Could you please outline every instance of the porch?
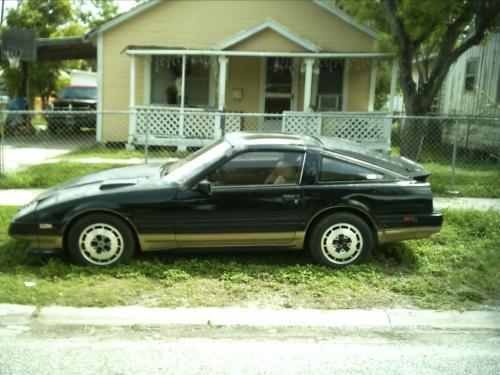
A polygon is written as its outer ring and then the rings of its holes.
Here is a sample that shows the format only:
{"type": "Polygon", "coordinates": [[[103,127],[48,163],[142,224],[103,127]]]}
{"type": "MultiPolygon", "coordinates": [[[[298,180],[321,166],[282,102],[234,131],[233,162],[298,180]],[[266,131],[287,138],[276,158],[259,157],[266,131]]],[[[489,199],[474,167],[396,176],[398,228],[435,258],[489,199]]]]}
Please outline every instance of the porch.
{"type": "Polygon", "coordinates": [[[131,145],[166,146],[175,146],[182,150],[188,147],[200,147],[211,143],[225,134],[236,131],[267,132],[280,132],[294,134],[301,134],[320,137],[337,137],[357,142],[365,145],[367,149],[384,150],[389,150],[392,119],[389,113],[374,112],[370,113],[316,112],[298,112],[286,111],[281,114],[248,113],[211,112],[200,110],[188,110],[182,111],[166,107],[135,107],[133,114],[136,125],[131,145]]]}
{"type": "Polygon", "coordinates": [[[374,148],[387,148],[390,143],[390,123],[383,120],[386,116],[382,114],[362,120],[362,113],[372,112],[374,108],[376,79],[379,64],[388,61],[393,64],[391,87],[391,97],[393,97],[397,70],[392,55],[375,53],[337,53],[315,52],[301,53],[273,52],[176,50],[169,49],[129,47],[126,51],[130,58],[130,120],[127,144],[130,148],[141,144],[187,147],[199,147],[211,142],[227,132],[243,130],[299,133],[321,136],[337,136],[369,144],[374,148]],[[142,64],[144,70],[140,72],[143,80],[142,95],[137,95],[138,61],[142,64]]]}

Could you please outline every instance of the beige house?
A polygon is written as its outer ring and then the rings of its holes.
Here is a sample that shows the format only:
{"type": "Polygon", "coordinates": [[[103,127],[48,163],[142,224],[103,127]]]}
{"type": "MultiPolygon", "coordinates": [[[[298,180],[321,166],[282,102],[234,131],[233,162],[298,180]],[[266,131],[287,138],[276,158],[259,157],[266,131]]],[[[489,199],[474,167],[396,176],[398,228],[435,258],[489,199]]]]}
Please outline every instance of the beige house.
{"type": "MultiPolygon", "coordinates": [[[[99,141],[137,140],[144,121],[140,114],[151,110],[157,122],[155,132],[162,132],[159,128],[173,119],[158,115],[159,111],[174,113],[182,136],[189,125],[185,112],[210,113],[215,127],[208,138],[220,136],[215,113],[285,113],[343,111],[373,111],[376,78],[378,61],[392,56],[375,52],[376,32],[355,21],[328,1],[318,0],[201,0],[197,1],[149,0],[91,31],[88,36],[96,41],[98,66],[98,111],[133,111],[128,128],[117,128],[113,120],[107,116],[98,116],[97,136],[99,141]]],[[[242,128],[240,120],[226,121],[226,127],[233,123],[235,129],[242,128]]]]}

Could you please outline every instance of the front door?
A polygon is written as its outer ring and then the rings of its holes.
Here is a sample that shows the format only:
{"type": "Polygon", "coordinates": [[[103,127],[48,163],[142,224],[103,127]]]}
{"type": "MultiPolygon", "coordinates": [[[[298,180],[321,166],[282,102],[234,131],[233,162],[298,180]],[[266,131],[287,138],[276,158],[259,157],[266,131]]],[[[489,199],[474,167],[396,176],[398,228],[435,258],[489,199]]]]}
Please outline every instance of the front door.
{"type": "Polygon", "coordinates": [[[212,191],[211,195],[193,190],[178,193],[174,209],[176,240],[179,247],[204,246],[290,245],[294,239],[300,220],[303,215],[301,189],[299,185],[304,155],[302,152],[261,151],[257,152],[247,151],[236,156],[221,167],[204,177],[212,183],[212,191]]]}
{"type": "MultiPolygon", "coordinates": [[[[263,96],[264,96],[264,112],[270,114],[281,114],[285,111],[296,110],[294,82],[295,72],[296,67],[291,58],[267,58],[265,66],[265,80],[263,96]]],[[[281,131],[281,117],[267,116],[264,125],[263,131],[281,131]]]]}

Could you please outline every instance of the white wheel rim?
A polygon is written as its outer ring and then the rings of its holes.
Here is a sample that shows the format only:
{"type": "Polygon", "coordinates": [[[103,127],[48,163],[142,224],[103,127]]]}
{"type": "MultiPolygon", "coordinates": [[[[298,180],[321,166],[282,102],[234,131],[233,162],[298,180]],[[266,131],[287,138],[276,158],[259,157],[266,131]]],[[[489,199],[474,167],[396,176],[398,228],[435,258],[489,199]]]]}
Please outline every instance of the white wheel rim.
{"type": "Polygon", "coordinates": [[[360,231],[353,225],[346,223],[338,223],[328,228],[324,233],[321,239],[321,249],[324,255],[332,262],[336,264],[345,264],[350,263],[357,259],[361,253],[363,245],[363,239],[360,231]]]}
{"type": "Polygon", "coordinates": [[[121,233],[114,227],[108,224],[102,223],[95,223],[85,228],[80,234],[78,243],[80,252],[85,259],[89,262],[96,265],[107,265],[112,263],[118,259],[124,250],[124,242],[121,233]]]}

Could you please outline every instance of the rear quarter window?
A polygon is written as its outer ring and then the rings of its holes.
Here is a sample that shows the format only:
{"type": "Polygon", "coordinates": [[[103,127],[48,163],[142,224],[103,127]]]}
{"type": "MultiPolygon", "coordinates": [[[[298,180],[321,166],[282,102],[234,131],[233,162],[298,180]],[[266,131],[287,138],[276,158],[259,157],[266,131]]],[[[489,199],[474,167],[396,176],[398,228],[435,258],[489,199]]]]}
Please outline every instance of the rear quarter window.
{"type": "Polygon", "coordinates": [[[372,169],[339,159],[323,156],[321,159],[318,181],[323,182],[348,181],[378,180],[383,179],[383,175],[372,169]]]}

